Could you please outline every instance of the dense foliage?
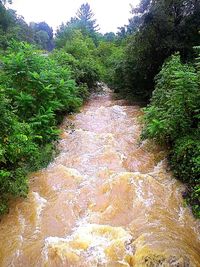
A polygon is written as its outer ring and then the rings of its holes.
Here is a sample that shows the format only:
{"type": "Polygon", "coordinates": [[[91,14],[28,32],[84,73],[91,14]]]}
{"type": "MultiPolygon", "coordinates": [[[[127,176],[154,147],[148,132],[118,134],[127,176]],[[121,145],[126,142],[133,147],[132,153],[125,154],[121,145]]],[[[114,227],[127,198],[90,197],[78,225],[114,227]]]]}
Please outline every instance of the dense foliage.
{"type": "Polygon", "coordinates": [[[71,29],[65,28],[65,34],[64,36],[57,37],[56,42],[56,46],[60,49],[55,49],[53,53],[56,58],[60,63],[62,65],[69,65],[73,72],[73,76],[78,84],[87,84],[88,88],[92,88],[97,80],[100,80],[100,67],[94,55],[94,52],[96,49],[95,45],[92,39],[88,35],[84,36],[80,30],[76,29],[71,29]],[[67,34],[66,32],[69,31],[67,34]]]}
{"type": "Polygon", "coordinates": [[[129,25],[120,29],[119,36],[122,38],[127,38],[127,42],[124,59],[115,71],[120,74],[121,85],[118,85],[117,90],[124,96],[128,98],[138,98],[148,101],[154,88],[154,77],[160,70],[166,58],[167,58],[175,52],[179,51],[183,60],[187,61],[193,58],[194,55],[192,47],[200,44],[200,36],[199,32],[200,26],[200,1],[194,0],[158,0],[142,0],[139,6],[132,11],[134,16],[130,21],[129,25]]]}
{"type": "Polygon", "coordinates": [[[86,86],[90,89],[94,86],[96,81],[100,79],[100,70],[95,57],[94,56],[94,52],[96,48],[96,43],[95,45],[97,35],[96,30],[97,27],[96,22],[93,18],[93,13],[88,4],[83,4],[77,12],[77,16],[73,18],[65,24],[61,25],[56,34],[55,43],[57,48],[54,52],[54,55],[60,63],[62,65],[69,65],[73,72],[73,76],[76,80],[79,85],[86,86]]]}
{"type": "Polygon", "coordinates": [[[53,146],[51,142],[58,139],[59,132],[57,129],[57,124],[60,120],[63,112],[68,113],[75,111],[79,108],[82,103],[79,90],[71,77],[71,73],[68,67],[60,66],[57,61],[43,54],[32,46],[28,44],[14,42],[1,58],[0,99],[1,126],[0,133],[0,196],[0,213],[4,213],[7,208],[7,200],[12,196],[25,196],[27,192],[27,173],[40,167],[47,163],[51,157],[53,146]]]}
{"type": "Polygon", "coordinates": [[[167,144],[170,149],[169,161],[176,177],[188,184],[187,200],[192,206],[194,213],[200,218],[200,134],[200,73],[199,69],[189,65],[181,63],[180,55],[176,54],[167,60],[159,74],[156,77],[156,85],[150,104],[145,110],[145,114],[144,118],[145,124],[143,132],[143,138],[150,138],[154,139],[158,142],[167,144]]]}
{"type": "Polygon", "coordinates": [[[46,22],[42,22],[38,23],[31,22],[29,27],[32,31],[34,34],[34,40],[35,44],[37,44],[40,48],[45,50],[50,51],[54,48],[53,34],[53,30],[46,22]]]}
{"type": "Polygon", "coordinates": [[[122,42],[118,42],[118,41],[115,36],[110,42],[109,35],[105,35],[104,39],[100,41],[96,51],[95,54],[96,57],[100,66],[101,72],[101,79],[106,83],[112,88],[115,88],[115,91],[120,82],[119,75],[116,71],[124,56],[124,45],[122,42]]]}
{"type": "Polygon", "coordinates": [[[25,22],[22,17],[18,16],[15,11],[10,9],[6,9],[1,0],[0,2],[0,49],[6,49],[10,40],[13,39],[20,41],[24,40],[22,41],[34,42],[34,34],[31,30],[30,31],[28,26],[25,22]]]}
{"type": "Polygon", "coordinates": [[[92,88],[97,80],[102,80],[110,85],[114,86],[114,70],[123,55],[123,46],[118,41],[115,34],[111,32],[104,35],[98,33],[98,26],[88,3],[81,5],[81,6],[77,13],[77,15],[65,24],[62,24],[56,33],[55,43],[56,47],[55,51],[53,53],[57,60],[63,65],[69,65],[72,70],[74,78],[79,85],[87,85],[88,89],[92,88]]]}
{"type": "Polygon", "coordinates": [[[9,45],[10,40],[13,39],[20,41],[25,41],[29,43],[37,45],[39,48],[50,51],[52,50],[54,46],[53,39],[53,32],[52,28],[46,23],[45,22],[35,23],[31,22],[29,26],[24,20],[23,17],[18,15],[14,10],[10,9],[6,9],[4,5],[5,2],[12,2],[10,1],[0,1],[0,49],[4,49],[5,50],[9,45]]]}

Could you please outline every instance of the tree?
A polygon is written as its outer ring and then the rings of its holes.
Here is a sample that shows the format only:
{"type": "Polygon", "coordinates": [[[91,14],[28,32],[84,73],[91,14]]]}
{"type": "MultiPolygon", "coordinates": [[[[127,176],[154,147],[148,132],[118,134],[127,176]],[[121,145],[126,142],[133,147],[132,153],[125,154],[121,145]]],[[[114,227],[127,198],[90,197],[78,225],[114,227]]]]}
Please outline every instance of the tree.
{"type": "Polygon", "coordinates": [[[77,17],[78,19],[87,30],[91,33],[93,33],[99,30],[99,26],[100,25],[96,24],[96,19],[92,19],[94,18],[94,15],[91,9],[89,4],[87,2],[86,4],[82,4],[78,11],[77,12],[77,17]]]}
{"type": "Polygon", "coordinates": [[[35,39],[36,43],[40,46],[40,48],[50,51],[52,50],[54,46],[53,41],[53,29],[45,22],[41,22],[37,23],[31,22],[30,25],[31,29],[35,32],[35,39]]]}
{"type": "Polygon", "coordinates": [[[57,47],[62,47],[67,39],[71,38],[72,35],[73,37],[73,32],[77,30],[81,32],[83,36],[87,38],[88,37],[92,38],[92,39],[97,47],[97,45],[100,37],[98,31],[99,27],[96,23],[96,19],[93,19],[94,15],[88,3],[82,5],[81,6],[78,10],[76,16],[71,18],[66,24],[62,23],[56,33],[56,43],[57,47]]]}
{"type": "Polygon", "coordinates": [[[106,41],[110,42],[114,42],[116,40],[116,36],[114,32],[107,32],[109,33],[105,33],[104,36],[103,36],[106,41]]]}
{"type": "Polygon", "coordinates": [[[96,23],[96,19],[94,19],[94,15],[88,3],[84,4],[83,3],[77,12],[75,19],[76,23],[81,30],[84,36],[88,35],[92,38],[96,45],[98,44],[98,38],[97,33],[99,29],[99,25],[96,23]]]}
{"type": "Polygon", "coordinates": [[[11,39],[14,39],[20,41],[26,41],[30,43],[35,43],[34,38],[34,33],[24,20],[22,16],[18,16],[16,12],[17,11],[15,11],[11,9],[6,9],[4,5],[0,1],[0,46],[2,49],[6,49],[11,39]]]}
{"type": "Polygon", "coordinates": [[[155,84],[154,79],[155,75],[160,71],[161,67],[165,60],[167,58],[176,51],[180,51],[181,57],[184,61],[190,60],[194,58],[193,46],[198,45],[200,42],[199,28],[200,30],[200,2],[196,0],[162,0],[158,1],[142,0],[139,6],[132,10],[134,17],[129,21],[129,25],[119,34],[122,36],[128,36],[126,30],[132,31],[128,38],[125,60],[123,63],[123,83],[124,85],[121,91],[123,95],[141,98],[148,100],[150,97],[155,84]]]}

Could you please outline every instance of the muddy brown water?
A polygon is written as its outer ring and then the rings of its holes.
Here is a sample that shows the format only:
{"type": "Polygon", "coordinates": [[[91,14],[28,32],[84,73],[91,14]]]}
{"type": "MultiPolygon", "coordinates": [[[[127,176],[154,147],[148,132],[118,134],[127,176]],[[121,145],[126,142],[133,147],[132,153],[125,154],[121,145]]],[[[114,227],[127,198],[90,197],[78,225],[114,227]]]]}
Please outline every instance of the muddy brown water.
{"type": "Polygon", "coordinates": [[[141,131],[139,120],[142,110],[137,106],[128,106],[122,101],[113,100],[111,92],[93,95],[87,105],[83,107],[80,113],[67,118],[62,126],[62,135],[59,145],[60,153],[47,168],[31,175],[30,182],[30,192],[27,199],[19,200],[11,205],[10,213],[4,217],[0,223],[0,267],[36,267],[72,266],[95,267],[106,266],[110,267],[127,266],[200,266],[200,223],[193,217],[189,208],[185,207],[181,196],[184,186],[172,177],[171,173],[167,169],[165,157],[165,151],[150,142],[139,143],[138,139],[141,131]]]}

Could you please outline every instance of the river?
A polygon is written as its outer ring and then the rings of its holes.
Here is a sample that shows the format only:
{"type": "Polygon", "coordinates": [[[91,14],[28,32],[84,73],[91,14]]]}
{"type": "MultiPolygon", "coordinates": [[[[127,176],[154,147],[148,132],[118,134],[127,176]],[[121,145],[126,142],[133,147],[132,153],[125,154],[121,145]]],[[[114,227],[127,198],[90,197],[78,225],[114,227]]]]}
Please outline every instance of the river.
{"type": "Polygon", "coordinates": [[[108,89],[104,93],[94,94],[78,114],[68,116],[61,127],[62,131],[59,147],[60,153],[47,168],[32,174],[30,178],[30,191],[27,199],[20,199],[11,204],[10,213],[2,218],[0,225],[0,267],[44,267],[65,266],[90,267],[147,266],[151,267],[164,266],[200,266],[200,223],[193,217],[190,209],[184,205],[182,197],[184,186],[174,178],[168,169],[166,161],[166,152],[151,142],[140,142],[139,138],[141,130],[140,117],[142,113],[140,107],[128,105],[124,101],[113,99],[112,94],[108,89]]]}

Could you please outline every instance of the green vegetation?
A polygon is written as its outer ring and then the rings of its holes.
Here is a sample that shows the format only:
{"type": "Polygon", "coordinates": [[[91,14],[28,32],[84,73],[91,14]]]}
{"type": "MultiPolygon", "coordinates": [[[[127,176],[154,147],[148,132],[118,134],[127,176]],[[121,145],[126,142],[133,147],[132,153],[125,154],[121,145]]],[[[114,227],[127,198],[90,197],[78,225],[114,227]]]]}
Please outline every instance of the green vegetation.
{"type": "Polygon", "coordinates": [[[200,2],[196,0],[141,0],[139,6],[132,10],[133,17],[129,20],[129,24],[120,28],[117,34],[111,32],[103,35],[98,32],[99,28],[89,4],[83,4],[77,12],[76,16],[60,26],[54,37],[52,28],[44,22],[26,24],[22,17],[18,16],[14,10],[5,8],[5,3],[11,1],[0,1],[0,111],[1,119],[0,140],[0,215],[8,210],[8,200],[13,197],[26,196],[28,191],[27,182],[27,176],[29,172],[46,165],[51,158],[54,150],[54,142],[58,139],[59,133],[58,126],[64,115],[78,110],[95,86],[97,81],[104,81],[117,93],[129,100],[139,100],[149,104],[144,110],[144,127],[141,138],[150,138],[161,144],[167,145],[169,149],[169,163],[176,177],[186,183],[188,188],[186,196],[187,202],[191,205],[195,215],[200,218],[200,128],[199,124],[200,114],[200,58],[195,59],[196,53],[194,47],[200,46],[200,2]]]}
{"type": "Polygon", "coordinates": [[[143,138],[149,138],[154,139],[162,144],[164,143],[168,145],[170,149],[169,161],[175,176],[188,184],[187,200],[192,206],[193,210],[197,217],[200,217],[200,134],[200,72],[193,67],[186,64],[181,63],[180,56],[179,54],[174,55],[164,64],[162,69],[156,77],[156,86],[150,103],[148,107],[144,109],[145,113],[144,118],[145,124],[143,132],[143,138]]]}
{"type": "Polygon", "coordinates": [[[35,23],[31,22],[29,26],[24,20],[23,17],[19,16],[14,10],[10,9],[6,9],[4,5],[5,2],[12,2],[10,1],[0,1],[0,50],[6,50],[9,45],[10,40],[13,39],[19,41],[24,41],[33,44],[37,45],[39,48],[48,50],[48,51],[52,50],[54,46],[53,39],[53,31],[51,27],[45,22],[35,23]]]}
{"type": "Polygon", "coordinates": [[[78,11],[76,16],[66,23],[61,25],[56,34],[55,42],[56,48],[53,53],[54,55],[61,65],[69,65],[72,70],[73,75],[78,85],[87,85],[89,89],[93,87],[97,80],[102,80],[110,85],[114,85],[114,69],[123,55],[123,47],[114,33],[108,33],[104,35],[97,32],[98,26],[89,5],[87,4],[83,4],[78,11]]]}
{"type": "Polygon", "coordinates": [[[129,21],[129,25],[120,29],[119,37],[126,39],[126,43],[124,60],[118,65],[117,72],[120,73],[120,83],[117,87],[118,92],[124,97],[138,99],[148,101],[154,89],[155,84],[154,79],[160,70],[165,60],[175,52],[179,51],[183,60],[185,61],[193,59],[194,56],[193,47],[200,44],[200,36],[199,32],[200,26],[200,2],[196,0],[163,0],[157,1],[145,0],[141,0],[140,6],[132,10],[133,18],[129,21]]]}
{"type": "Polygon", "coordinates": [[[101,74],[101,79],[111,87],[116,89],[118,84],[120,83],[119,74],[115,72],[117,68],[123,58],[124,54],[124,44],[117,39],[116,37],[110,41],[110,40],[106,38],[110,36],[105,35],[105,39],[99,42],[98,48],[97,48],[96,52],[96,56],[98,60],[99,66],[100,64],[101,74]]]}
{"type": "Polygon", "coordinates": [[[92,39],[88,35],[84,36],[80,30],[76,29],[71,30],[67,27],[65,30],[65,36],[62,36],[62,34],[57,35],[56,42],[56,48],[53,53],[54,56],[59,62],[62,66],[69,65],[72,71],[73,75],[78,85],[85,84],[90,88],[94,86],[96,81],[100,79],[100,67],[97,63],[94,53],[96,49],[96,47],[92,39]]]}
{"type": "MultiPolygon", "coordinates": [[[[54,145],[59,136],[58,124],[61,122],[64,115],[77,111],[84,101],[89,95],[89,91],[100,78],[100,68],[94,55],[96,48],[95,42],[88,32],[83,33],[80,28],[74,27],[66,27],[65,31],[71,32],[64,38],[59,29],[55,42],[57,47],[51,54],[41,50],[52,50],[53,46],[53,33],[51,28],[44,22],[27,24],[12,10],[4,8],[4,3],[0,2],[0,12],[2,15],[0,21],[0,30],[2,34],[0,38],[0,114],[1,118],[0,141],[0,214],[7,212],[9,200],[14,197],[25,197],[28,192],[28,174],[48,164],[51,159],[55,149],[54,145]]],[[[90,25],[91,12],[86,5],[87,10],[90,14],[88,22],[94,35],[96,34],[94,20],[90,25]]]]}
{"type": "Polygon", "coordinates": [[[7,212],[9,200],[14,197],[25,197],[28,192],[28,178],[29,173],[47,165],[52,158],[55,147],[55,142],[59,137],[58,125],[62,120],[64,115],[77,111],[82,104],[88,97],[90,92],[95,86],[97,81],[104,80],[112,85],[114,75],[113,68],[122,57],[123,50],[114,33],[103,35],[98,33],[98,27],[93,13],[88,4],[83,4],[78,11],[76,16],[66,23],[61,25],[53,40],[53,30],[46,22],[26,24],[22,17],[18,16],[15,11],[5,8],[5,1],[0,1],[0,82],[0,112],[1,118],[0,141],[0,214],[7,212]]]}
{"type": "Polygon", "coordinates": [[[132,10],[133,16],[128,25],[119,29],[118,40],[123,51],[122,56],[115,65],[114,70],[113,83],[116,91],[129,100],[136,99],[145,101],[150,103],[144,110],[144,128],[142,134],[143,139],[148,138],[153,139],[158,143],[167,145],[169,149],[169,163],[176,177],[186,183],[187,187],[187,191],[184,195],[191,206],[195,215],[200,218],[200,126],[199,122],[200,116],[200,62],[199,58],[195,60],[196,55],[193,47],[200,45],[200,2],[195,0],[168,0],[153,1],[147,0],[141,0],[140,5],[136,8],[132,10]]]}
{"type": "Polygon", "coordinates": [[[1,189],[0,209],[1,213],[7,209],[6,202],[11,196],[25,196],[27,192],[27,173],[36,169],[46,164],[51,157],[53,146],[51,142],[57,140],[59,132],[57,128],[57,123],[61,120],[61,116],[65,113],[69,113],[77,110],[83,102],[79,94],[79,90],[71,76],[69,68],[60,66],[57,61],[46,56],[36,49],[31,45],[24,43],[13,42],[1,58],[2,65],[0,82],[1,86],[0,93],[0,109],[2,124],[1,122],[0,141],[0,191],[1,189]]]}

